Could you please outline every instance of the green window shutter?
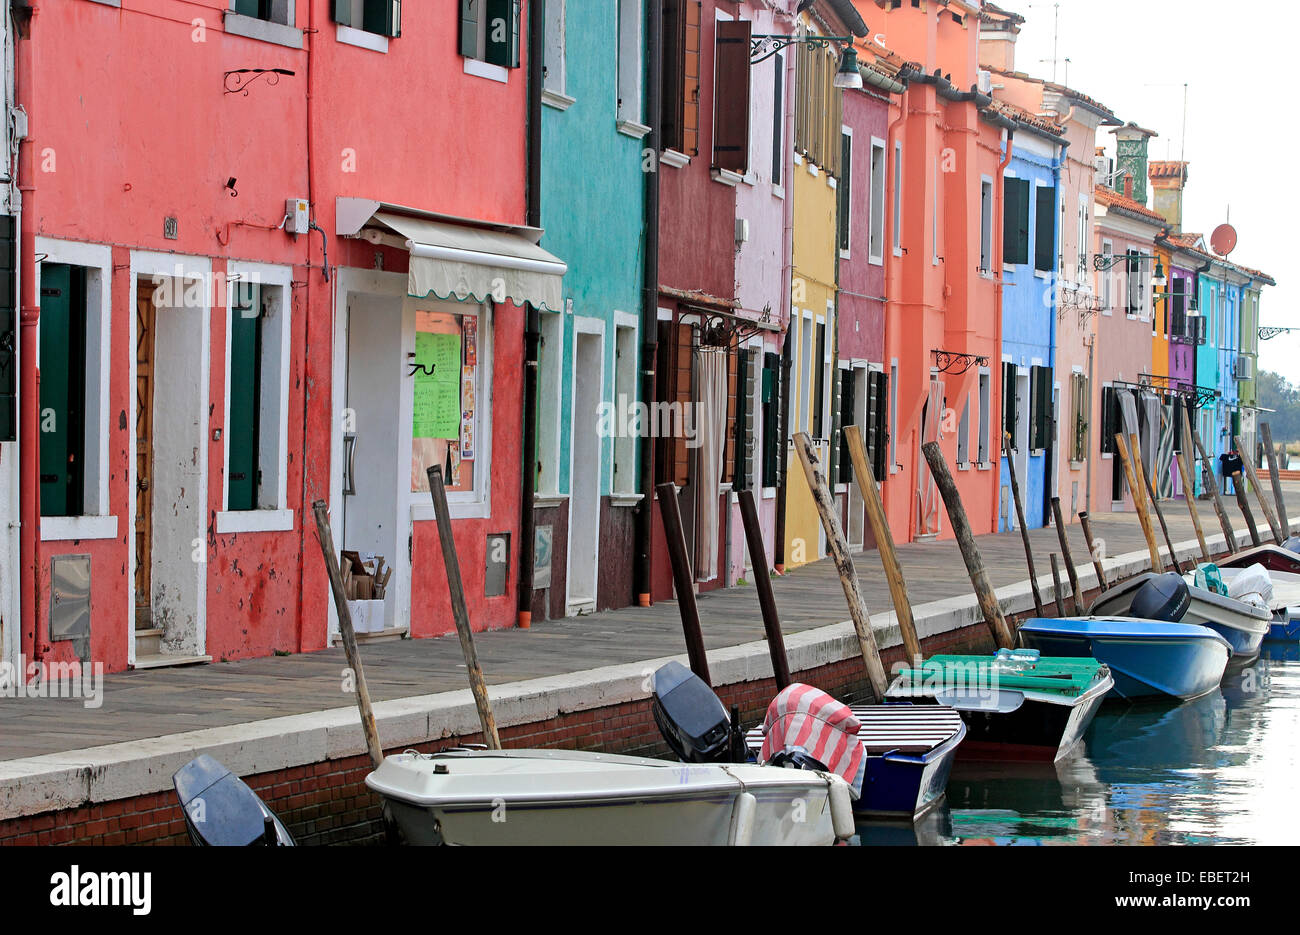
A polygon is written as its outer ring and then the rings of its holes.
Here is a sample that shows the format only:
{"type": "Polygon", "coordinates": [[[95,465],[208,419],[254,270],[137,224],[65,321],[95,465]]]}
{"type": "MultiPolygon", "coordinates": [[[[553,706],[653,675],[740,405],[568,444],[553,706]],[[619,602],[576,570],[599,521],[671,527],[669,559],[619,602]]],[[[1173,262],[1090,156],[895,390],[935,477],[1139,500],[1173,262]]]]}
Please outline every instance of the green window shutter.
{"type": "Polygon", "coordinates": [[[1041,271],[1053,271],[1056,265],[1055,232],[1055,222],[1057,210],[1055,187],[1039,187],[1036,192],[1035,235],[1035,269],[1041,271]]]}
{"type": "Polygon", "coordinates": [[[1051,429],[1052,370],[1046,367],[1036,366],[1031,368],[1031,397],[1032,401],[1030,450],[1044,450],[1049,446],[1051,429]]]}
{"type": "Polygon", "coordinates": [[[233,11],[238,14],[261,19],[270,19],[270,0],[234,0],[233,11]]]}
{"type": "Polygon", "coordinates": [[[838,246],[841,251],[850,250],[851,198],[850,192],[851,186],[852,138],[849,134],[841,133],[841,168],[837,183],[838,205],[838,246]]]}
{"type": "Polygon", "coordinates": [[[831,411],[831,422],[829,438],[830,443],[828,453],[831,470],[828,472],[835,483],[843,482],[838,470],[842,424],[841,420],[843,387],[842,374],[849,371],[841,371],[836,364],[832,362],[831,411]]]}
{"type": "MultiPolygon", "coordinates": [[[[389,37],[398,37],[401,33],[401,0],[365,0],[361,28],[369,32],[389,37]]],[[[336,7],[347,0],[334,0],[336,7]]]]}
{"type": "Polygon", "coordinates": [[[520,21],[521,0],[486,0],[486,25],[485,60],[490,63],[510,68],[519,68],[520,21]]]}
{"type": "Polygon", "coordinates": [[[771,487],[777,486],[780,481],[780,456],[782,445],[780,417],[780,355],[772,352],[764,353],[764,365],[762,373],[763,429],[763,455],[762,482],[764,486],[771,487]]]}
{"type": "Polygon", "coordinates": [[[1028,261],[1028,201],[1029,181],[1006,176],[1004,180],[1003,237],[1003,262],[1009,264],[1022,264],[1028,261]]]}
{"type": "Polygon", "coordinates": [[[40,496],[41,514],[47,516],[76,516],[84,513],[85,359],[86,318],[84,270],[66,264],[42,264],[40,292],[40,407],[39,420],[40,496]]]}
{"type": "MultiPolygon", "coordinates": [[[[1013,450],[1017,446],[1016,403],[1016,366],[1012,363],[1008,362],[1003,364],[1003,429],[1004,435],[1009,433],[1011,437],[1010,445],[1013,450]]],[[[1001,451],[1003,438],[998,438],[998,450],[1001,451]]]]}
{"type": "Polygon", "coordinates": [[[470,58],[477,58],[478,21],[482,14],[482,5],[486,0],[460,0],[459,33],[459,52],[462,56],[470,58]]]}
{"type": "Polygon", "coordinates": [[[737,349],[737,384],[735,407],[732,483],[734,490],[738,491],[747,488],[750,484],[748,469],[749,434],[751,429],[750,411],[753,382],[751,377],[749,360],[751,352],[746,348],[737,349]]]}
{"type": "Polygon", "coordinates": [[[824,437],[824,424],[823,415],[825,398],[826,346],[826,324],[819,321],[816,325],[816,335],[814,357],[812,362],[813,372],[810,376],[814,387],[813,396],[814,408],[812,422],[812,436],[817,439],[824,437]]]}
{"type": "Polygon", "coordinates": [[[16,349],[18,345],[15,282],[16,259],[15,238],[17,228],[16,219],[13,215],[0,215],[0,442],[17,440],[17,410],[16,403],[17,381],[16,349]]]}
{"type": "Polygon", "coordinates": [[[351,18],[352,6],[351,0],[332,0],[331,6],[332,18],[336,23],[347,26],[352,26],[351,18]]]}
{"type": "Polygon", "coordinates": [[[854,374],[852,370],[842,370],[840,383],[841,387],[839,405],[841,420],[837,442],[839,483],[853,483],[852,463],[843,427],[855,423],[856,399],[854,374]]]}
{"type": "Polygon", "coordinates": [[[883,483],[888,474],[887,458],[889,447],[889,436],[891,429],[888,423],[889,403],[889,374],[882,372],[872,372],[869,376],[869,404],[871,411],[868,415],[868,455],[876,482],[883,483]]]}
{"type": "Polygon", "coordinates": [[[260,403],[262,310],[259,290],[254,287],[251,296],[240,296],[246,300],[232,307],[228,393],[229,415],[227,434],[229,454],[227,464],[228,492],[227,509],[232,511],[253,510],[258,506],[259,422],[260,403]]]}

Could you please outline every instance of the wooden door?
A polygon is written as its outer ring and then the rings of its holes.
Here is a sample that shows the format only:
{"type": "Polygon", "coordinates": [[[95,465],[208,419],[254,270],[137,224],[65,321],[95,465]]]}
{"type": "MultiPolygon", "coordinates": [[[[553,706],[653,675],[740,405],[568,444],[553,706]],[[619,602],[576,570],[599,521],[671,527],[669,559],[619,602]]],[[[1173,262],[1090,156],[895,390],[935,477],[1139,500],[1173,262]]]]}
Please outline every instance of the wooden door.
{"type": "Polygon", "coordinates": [[[135,530],[136,571],[135,576],[136,628],[152,627],[151,586],[152,480],[153,450],[153,395],[154,391],[153,368],[155,341],[155,327],[157,310],[152,297],[153,285],[148,279],[141,279],[138,284],[137,311],[136,388],[136,507],[135,530]]]}

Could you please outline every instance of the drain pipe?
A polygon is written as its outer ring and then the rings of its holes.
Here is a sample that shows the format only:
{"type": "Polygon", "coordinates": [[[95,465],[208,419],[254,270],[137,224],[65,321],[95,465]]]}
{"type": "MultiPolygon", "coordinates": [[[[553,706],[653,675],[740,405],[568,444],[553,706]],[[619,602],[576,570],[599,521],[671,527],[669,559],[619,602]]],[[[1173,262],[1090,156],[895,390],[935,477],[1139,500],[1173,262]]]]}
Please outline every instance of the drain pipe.
{"type": "MultiPolygon", "coordinates": [[[[1000,352],[1003,345],[1003,312],[1005,296],[1004,244],[1005,236],[1005,172],[1013,156],[1015,127],[1004,126],[1002,130],[1005,146],[1003,156],[999,163],[994,195],[999,207],[997,220],[994,224],[994,258],[998,271],[994,283],[996,300],[998,339],[997,346],[1000,352]]],[[[996,530],[1000,527],[1000,492],[991,505],[991,528],[996,530]]],[[[1000,384],[1005,374],[1005,368],[999,365],[997,369],[999,376],[999,392],[995,398],[1000,401],[1007,389],[1000,384]]],[[[1002,433],[999,429],[997,443],[989,454],[996,452],[999,461],[1002,456],[1002,433]]],[[[989,404],[991,410],[995,399],[990,399],[989,404]]]]}
{"type": "MultiPolygon", "coordinates": [[[[39,379],[37,351],[40,310],[37,286],[34,242],[37,224],[34,145],[32,133],[35,63],[31,29],[36,9],[14,5],[13,16],[15,32],[15,95],[17,108],[25,112],[28,118],[27,137],[21,142],[18,154],[18,186],[21,198],[19,275],[20,339],[20,553],[21,577],[28,581],[27,588],[19,584],[21,617],[20,653],[34,662],[42,658],[46,650],[39,637],[39,599],[41,580],[39,458],[39,379]]],[[[27,679],[24,671],[18,675],[21,681],[27,679]]]]}
{"type": "MultiPolygon", "coordinates": [[[[536,426],[539,344],[540,340],[540,311],[532,302],[525,304],[524,359],[523,380],[519,573],[517,585],[517,626],[523,630],[531,627],[535,554],[535,501],[537,466],[537,435],[536,426]]],[[[526,223],[533,228],[541,228],[541,95],[543,83],[544,0],[534,0],[529,7],[529,37],[528,46],[526,223]]]]}
{"type": "MultiPolygon", "coordinates": [[[[643,274],[641,373],[641,398],[648,405],[655,399],[658,315],[659,237],[659,207],[660,189],[658,160],[661,149],[662,18],[663,14],[662,0],[648,0],[647,5],[647,122],[650,128],[643,153],[653,160],[645,177],[644,205],[645,259],[643,274]]],[[[655,452],[653,433],[644,427],[640,442],[641,500],[637,529],[638,605],[644,607],[650,606],[652,589],[652,547],[655,488],[654,484],[655,452]]]]}

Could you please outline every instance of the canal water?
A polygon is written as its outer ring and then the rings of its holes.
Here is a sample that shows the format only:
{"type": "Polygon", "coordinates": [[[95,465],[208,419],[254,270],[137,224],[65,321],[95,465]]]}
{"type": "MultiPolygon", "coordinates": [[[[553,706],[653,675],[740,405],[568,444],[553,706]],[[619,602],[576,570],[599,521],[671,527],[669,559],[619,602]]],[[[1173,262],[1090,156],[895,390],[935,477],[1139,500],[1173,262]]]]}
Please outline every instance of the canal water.
{"type": "Polygon", "coordinates": [[[1300,816],[1294,806],[1300,798],[1300,644],[1268,644],[1256,665],[1227,675],[1219,691],[1182,705],[1108,701],[1098,714],[1082,748],[1058,764],[974,765],[958,762],[949,783],[947,802],[913,826],[861,825],[859,843],[875,845],[984,845],[1295,844],[1300,841],[1300,816]]]}

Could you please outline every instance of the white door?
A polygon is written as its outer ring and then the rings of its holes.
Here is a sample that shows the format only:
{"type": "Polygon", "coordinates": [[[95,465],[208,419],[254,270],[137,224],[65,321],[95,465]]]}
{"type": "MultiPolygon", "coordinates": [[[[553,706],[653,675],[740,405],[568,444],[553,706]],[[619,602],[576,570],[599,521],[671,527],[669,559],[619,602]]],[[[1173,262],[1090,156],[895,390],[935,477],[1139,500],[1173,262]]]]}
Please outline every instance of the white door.
{"type": "Polygon", "coordinates": [[[574,377],[574,395],[571,425],[571,481],[567,592],[568,615],[594,611],[597,597],[602,446],[598,431],[600,402],[602,398],[604,338],[602,334],[577,332],[575,336],[574,377]]]}

